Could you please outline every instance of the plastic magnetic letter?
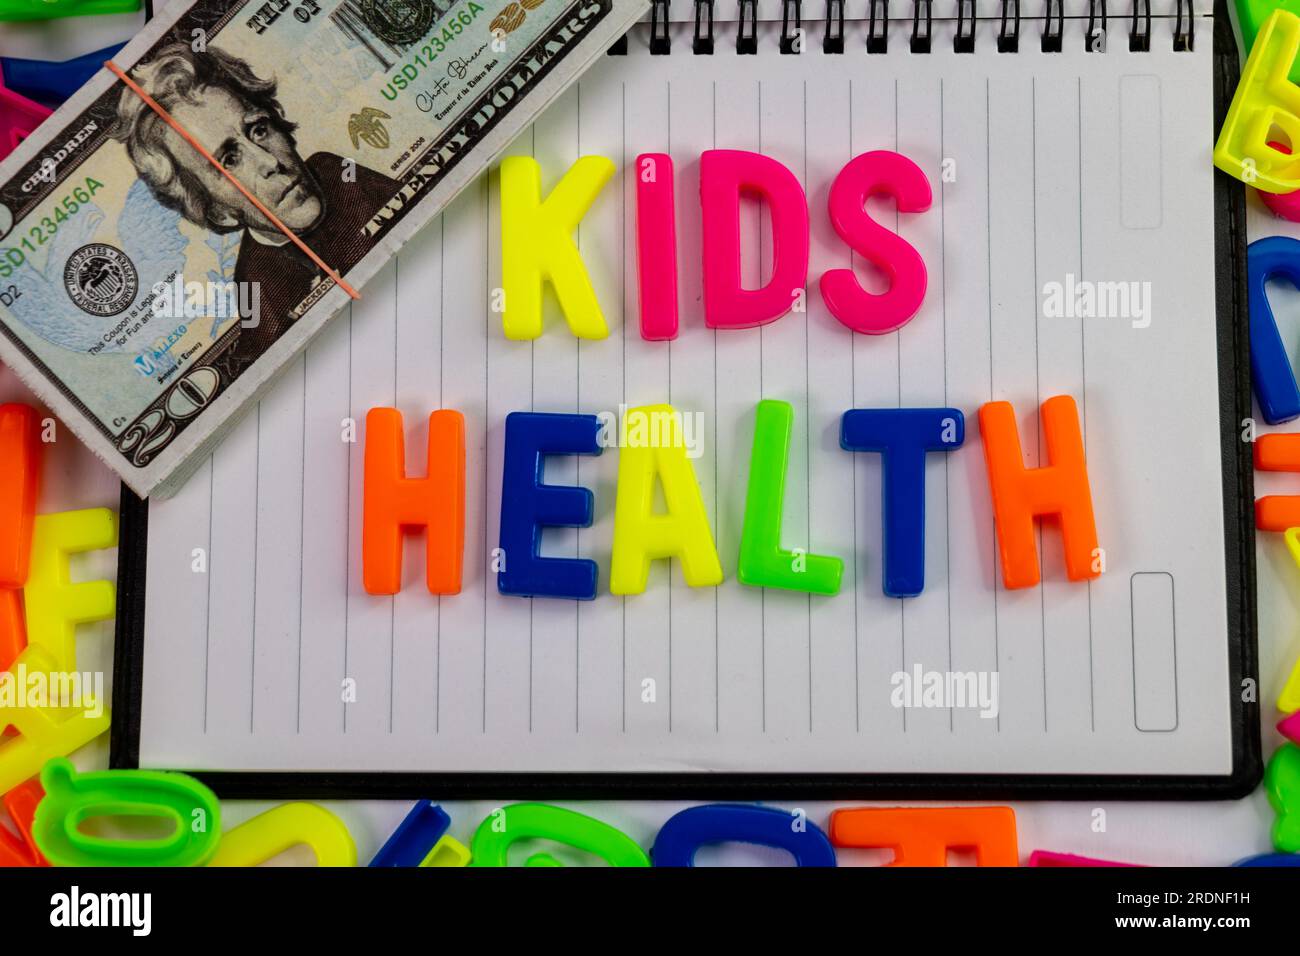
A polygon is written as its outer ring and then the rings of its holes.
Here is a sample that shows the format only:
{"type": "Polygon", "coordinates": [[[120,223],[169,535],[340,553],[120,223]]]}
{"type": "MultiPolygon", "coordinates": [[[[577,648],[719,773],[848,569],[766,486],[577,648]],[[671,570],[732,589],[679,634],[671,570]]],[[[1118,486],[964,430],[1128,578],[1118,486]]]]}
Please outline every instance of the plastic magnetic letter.
{"type": "MultiPolygon", "coordinates": [[[[0,71],[0,160],[5,158],[53,112],[49,108],[7,88],[4,75],[0,71]]],[[[49,6],[54,4],[33,2],[30,7],[49,6]]],[[[4,3],[0,3],[0,20],[4,20],[3,11],[4,3]]]]}
{"type": "Polygon", "coordinates": [[[1271,279],[1282,278],[1300,289],[1300,241],[1286,236],[1274,236],[1255,241],[1247,247],[1247,261],[1251,374],[1256,397],[1266,421],[1270,424],[1280,424],[1300,416],[1300,390],[1267,295],[1266,286],[1271,279]]]}
{"type": "Polygon", "coordinates": [[[584,263],[571,235],[605,184],[615,174],[615,164],[605,156],[581,156],[543,201],[541,193],[541,167],[534,158],[513,155],[502,160],[500,170],[502,269],[504,299],[503,324],[506,339],[531,340],[542,335],[542,286],[550,281],[572,333],[579,338],[602,339],[609,333],[584,263]]]}
{"type": "Polygon", "coordinates": [[[0,587],[0,671],[7,670],[26,646],[26,641],[21,591],[14,589],[0,587]]]}
{"type": "MultiPolygon", "coordinates": [[[[1259,471],[1282,472],[1300,472],[1300,433],[1274,433],[1258,437],[1254,444],[1254,466],[1259,471]]],[[[1265,531],[1284,532],[1300,525],[1300,495],[1266,495],[1255,500],[1256,527],[1265,531]]]]}
{"type": "Polygon", "coordinates": [[[424,527],[426,536],[426,583],[430,594],[458,594],[461,588],[464,535],[465,486],[465,454],[464,417],[459,411],[445,409],[433,412],[429,417],[426,478],[408,478],[405,473],[405,447],[401,412],[394,408],[373,408],[366,414],[363,529],[363,581],[369,594],[396,594],[402,589],[402,533],[424,527]]]}
{"type": "Polygon", "coordinates": [[[713,328],[732,329],[753,328],[776,320],[789,311],[806,287],[810,244],[808,211],[803,188],[790,170],[776,160],[755,152],[716,149],[703,151],[700,161],[700,192],[702,212],[703,292],[706,325],[713,328]],[[772,271],[770,281],[759,289],[745,289],[742,284],[740,209],[742,194],[762,199],[769,211],[772,229],[772,271]]]}
{"type": "MultiPolygon", "coordinates": [[[[1242,34],[1243,50],[1248,54],[1253,47],[1257,35],[1264,22],[1273,11],[1280,9],[1295,14],[1300,14],[1300,0],[1236,0],[1235,5],[1242,34]]],[[[1300,82],[1300,69],[1293,68],[1291,78],[1293,82],[1300,82]]]]}
{"type": "Polygon", "coordinates": [[[51,61],[11,57],[0,57],[0,67],[3,71],[3,83],[12,91],[48,107],[57,107],[91,79],[103,66],[104,61],[113,57],[125,45],[120,43],[61,61],[51,61]]]}
{"type": "Polygon", "coordinates": [[[627,412],[621,424],[610,587],[612,594],[635,594],[644,592],[652,559],[678,558],[687,586],[702,587],[720,585],[723,575],[698,482],[688,455],[680,412],[667,405],[637,407],[627,412]],[[656,479],[661,483],[667,513],[653,512],[656,479]]]}
{"type": "Polygon", "coordinates": [[[0,406],[0,588],[21,588],[26,584],[37,499],[39,495],[41,460],[40,422],[36,410],[24,404],[10,403],[0,406]]]}
{"type": "Polygon", "coordinates": [[[1071,396],[1063,395],[1048,398],[1040,408],[1048,464],[1034,469],[1025,467],[1013,406],[1007,402],[990,402],[980,407],[979,422],[991,491],[1004,583],[1008,589],[1035,586],[1040,581],[1039,558],[1034,536],[1034,517],[1057,515],[1062,533],[1067,576],[1072,582],[1095,578],[1100,574],[1099,554],[1093,509],[1076,404],[1071,396]]]}
{"type": "Polygon", "coordinates": [[[590,415],[514,412],[506,417],[500,529],[501,564],[498,570],[498,590],[505,595],[593,600],[597,590],[598,566],[590,559],[541,557],[540,550],[543,527],[589,527],[595,510],[592,491],[584,487],[566,487],[543,483],[545,455],[600,455],[598,418],[590,415]]]}
{"type": "Polygon", "coordinates": [[[40,775],[46,795],[36,809],[33,833],[44,855],[56,866],[200,866],[215,853],[220,836],[220,805],[214,793],[196,779],[180,773],[137,770],[113,770],[78,773],[68,759],[61,757],[48,761],[40,775]],[[89,819],[103,816],[154,817],[171,823],[172,831],[167,837],[143,839],[101,837],[84,833],[80,827],[89,819]]]}
{"type": "Polygon", "coordinates": [[[1265,854],[1249,857],[1232,864],[1235,867],[1300,867],[1300,854],[1279,853],[1265,854]]]}
{"type": "Polygon", "coordinates": [[[0,824],[0,867],[40,867],[49,865],[32,836],[32,825],[36,807],[44,796],[44,791],[37,779],[31,779],[6,793],[3,798],[3,805],[18,831],[18,836],[13,835],[8,829],[0,824]]]}
{"type": "Polygon", "coordinates": [[[1282,719],[1277,725],[1277,730],[1286,738],[1295,743],[1300,744],[1300,710],[1282,719]]]}
{"type": "MultiPolygon", "coordinates": [[[[507,867],[509,847],[517,841],[547,839],[599,856],[612,866],[629,867],[648,867],[650,863],[647,855],[633,840],[621,831],[599,820],[568,809],[540,803],[519,803],[495,810],[484,819],[476,831],[471,844],[472,867],[507,867]]],[[[563,865],[547,852],[528,856],[524,866],[558,866],[563,865]]]]}
{"type": "Polygon", "coordinates": [[[894,859],[887,865],[909,867],[946,867],[948,850],[974,850],[978,866],[1018,866],[1017,838],[1014,811],[1009,807],[953,807],[949,808],[855,808],[832,811],[830,825],[831,842],[837,847],[886,848],[894,850],[894,859]]]}
{"type": "Polygon", "coordinates": [[[61,670],[76,670],[75,632],[77,625],[112,619],[115,614],[115,584],[105,580],[71,582],[70,554],[114,547],[117,543],[116,515],[110,509],[96,508],[38,516],[35,520],[29,581],[23,591],[28,645],[46,646],[61,670]]]}
{"type": "MultiPolygon", "coordinates": [[[[1290,221],[1300,221],[1300,191],[1294,191],[1286,193],[1270,193],[1256,190],[1257,194],[1267,208],[1277,216],[1290,221]]],[[[1270,140],[1268,144],[1272,148],[1289,155],[1291,151],[1285,144],[1270,140]]]]}
{"type": "Polygon", "coordinates": [[[1136,868],[1142,865],[1093,858],[1071,854],[1048,851],[1036,850],[1031,852],[1026,865],[1030,867],[1051,868],[1105,868],[1109,867],[1136,868]]]}
{"type": "Polygon", "coordinates": [[[871,293],[862,288],[851,268],[827,270],[820,279],[821,295],[831,313],[851,331],[875,335],[893,332],[907,323],[921,307],[927,289],[927,273],[921,254],[895,232],[874,221],[866,212],[866,202],[873,196],[892,196],[899,213],[917,213],[929,209],[932,201],[931,187],[923,171],[911,160],[896,152],[882,150],[865,153],[851,159],[836,177],[829,192],[829,214],[833,227],[845,243],[889,277],[889,289],[882,293],[871,293]]]}
{"type": "Polygon", "coordinates": [[[1300,746],[1287,742],[1276,750],[1267,764],[1264,779],[1264,788],[1276,816],[1272,829],[1273,847],[1280,852],[1300,853],[1300,746]]]}
{"type": "Polygon", "coordinates": [[[651,341],[672,340],[678,335],[677,268],[674,196],[674,167],[669,154],[652,153],[639,155],[636,160],[637,238],[640,320],[642,338],[651,341]]]}
{"type": "Polygon", "coordinates": [[[1300,143],[1300,88],[1289,80],[1300,45],[1300,18],[1284,10],[1275,10],[1264,22],[1247,59],[1213,153],[1214,165],[1262,192],[1285,193],[1300,189],[1300,157],[1272,147],[1270,133],[1275,128],[1281,130],[1287,144],[1300,143]]]}
{"type": "Polygon", "coordinates": [[[450,835],[443,835],[420,863],[419,867],[436,868],[456,868],[469,866],[472,858],[470,850],[450,835]]]}
{"type": "Polygon", "coordinates": [[[1300,527],[1290,527],[1284,533],[1284,540],[1287,546],[1288,550],[1297,566],[1300,567],[1300,527]]]}
{"type": "Polygon", "coordinates": [[[0,0],[0,21],[23,21],[46,20],[64,17],[132,12],[141,9],[141,0],[0,0]]]}
{"type": "Polygon", "coordinates": [[[40,773],[47,760],[74,752],[110,728],[111,716],[101,700],[81,698],[80,705],[51,707],[27,706],[21,700],[17,706],[8,706],[7,698],[17,683],[13,676],[20,673],[48,675],[72,670],[57,663],[46,648],[30,645],[24,649],[10,673],[0,675],[0,726],[8,724],[17,730],[17,736],[0,737],[0,793],[6,792],[40,773]]]}
{"type": "Polygon", "coordinates": [[[314,851],[318,867],[348,867],[357,865],[357,851],[351,835],[343,821],[325,808],[310,803],[294,802],[276,806],[223,833],[215,853],[207,863],[208,867],[248,867],[262,864],[295,846],[306,845],[314,851]]]}
{"type": "Polygon", "coordinates": [[[369,863],[369,867],[418,867],[429,854],[450,827],[450,817],[441,807],[426,799],[418,802],[407,815],[369,863]]]}
{"type": "Polygon", "coordinates": [[[744,519],[737,570],[737,578],[746,585],[778,588],[830,595],[838,594],[844,562],[839,558],[783,549],[780,543],[786,473],[793,418],[793,407],[784,401],[762,400],[757,407],[744,519]]]}
{"type": "Polygon", "coordinates": [[[1279,696],[1277,703],[1277,709],[1284,713],[1290,713],[1300,711],[1300,658],[1298,658],[1279,696]]]}
{"type": "MultiPolygon", "coordinates": [[[[9,670],[16,662],[19,656],[26,646],[26,638],[21,591],[7,588],[0,588],[0,673],[9,670]]],[[[0,734],[9,734],[15,732],[13,728],[6,725],[4,720],[0,718],[0,734]]],[[[0,681],[11,679],[0,675],[0,681]]]]}
{"type": "Polygon", "coordinates": [[[892,597],[903,598],[919,595],[924,587],[925,460],[928,452],[951,451],[964,443],[964,414],[955,408],[885,408],[881,409],[851,409],[843,415],[841,427],[841,447],[850,451],[878,452],[882,455],[883,487],[883,592],[892,597]]]}
{"type": "Polygon", "coordinates": [[[713,804],[688,808],[676,814],[667,821],[656,836],[651,855],[655,867],[691,867],[697,850],[706,845],[735,842],[763,845],[788,851],[800,867],[836,867],[835,852],[826,834],[813,823],[804,819],[801,827],[794,826],[800,820],[793,814],[776,808],[743,804],[713,804]]]}

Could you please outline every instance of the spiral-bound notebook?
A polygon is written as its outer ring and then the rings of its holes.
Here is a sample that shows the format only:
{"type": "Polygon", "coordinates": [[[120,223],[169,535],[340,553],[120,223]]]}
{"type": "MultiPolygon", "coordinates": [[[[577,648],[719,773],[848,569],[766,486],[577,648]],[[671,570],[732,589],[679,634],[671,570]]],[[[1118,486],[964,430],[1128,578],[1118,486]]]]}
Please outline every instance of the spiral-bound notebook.
{"type": "MultiPolygon", "coordinates": [[[[577,229],[577,241],[611,330],[606,340],[575,340],[552,302],[540,339],[507,341],[490,298],[500,281],[499,199],[495,173],[465,191],[320,337],[173,500],[126,503],[114,765],[189,769],[229,794],[756,794],[782,787],[834,795],[1222,795],[1247,789],[1259,775],[1257,711],[1245,687],[1255,668],[1249,453],[1236,432],[1248,414],[1240,195],[1214,174],[1209,153],[1238,65],[1225,18],[1181,0],[1106,11],[1103,3],[926,2],[657,3],[652,14],[510,147],[539,159],[548,190],[579,155],[607,155],[619,168],[577,229]],[[592,527],[546,531],[544,554],[595,559],[601,580],[594,602],[502,596],[491,564],[499,536],[505,416],[517,410],[598,413],[666,401],[700,425],[694,468],[726,577],[721,587],[687,588],[675,562],[656,561],[645,593],[619,598],[607,589],[618,454],[547,459],[546,481],[590,487],[596,503],[592,527]],[[806,307],[760,329],[710,330],[701,310],[699,156],[713,147],[757,151],[781,161],[805,187],[813,241],[806,307]],[[423,539],[407,537],[402,592],[372,597],[361,586],[361,502],[366,411],[392,405],[403,411],[411,473],[421,473],[429,412],[457,408],[466,420],[466,534],[462,593],[437,598],[423,587],[423,539]],[[976,411],[991,399],[1013,402],[1028,466],[1046,462],[1037,408],[1052,395],[1072,395],[1079,409],[1105,572],[1093,582],[1067,581],[1058,531],[1041,527],[1042,583],[1012,592],[1003,586],[976,411]],[[871,200],[867,210],[922,253],[931,282],[919,314],[895,334],[856,336],[831,316],[814,283],[826,268],[854,267],[867,289],[882,283],[836,235],[826,214],[829,185],[851,156],[883,148],[909,156],[932,183],[933,206],[917,215],[871,200]],[[882,593],[881,459],[840,449],[840,417],[850,407],[955,406],[967,416],[966,445],[926,463],[925,591],[903,600],[882,593]],[[782,526],[783,545],[844,558],[844,585],[831,597],[743,586],[735,575],[757,402],[786,400],[795,409],[782,526]],[[673,342],[639,336],[635,156],[668,152],[675,162],[681,330],[673,342]]],[[[745,284],[760,285],[772,253],[768,222],[758,207],[742,210],[745,284]]]]}

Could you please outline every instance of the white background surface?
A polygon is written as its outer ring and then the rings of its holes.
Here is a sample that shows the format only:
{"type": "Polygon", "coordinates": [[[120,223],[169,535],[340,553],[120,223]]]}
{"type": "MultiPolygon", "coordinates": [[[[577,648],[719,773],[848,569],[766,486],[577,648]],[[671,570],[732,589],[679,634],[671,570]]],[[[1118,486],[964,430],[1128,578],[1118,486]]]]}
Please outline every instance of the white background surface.
{"type": "MultiPolygon", "coordinates": [[[[1272,816],[1261,790],[1237,802],[1196,803],[1016,803],[1022,860],[1035,848],[1158,865],[1187,864],[1224,865],[1251,854],[1269,852],[1268,829],[1272,816]],[[1105,810],[1106,832],[1093,832],[1096,808],[1105,810]]],[[[1297,598],[1300,569],[1295,568],[1278,535],[1263,535],[1257,550],[1259,589],[1260,664],[1265,755],[1277,746],[1272,705],[1300,648],[1300,602],[1297,598]]],[[[0,55],[64,58],[93,50],[129,35],[143,19],[142,15],[105,18],[74,18],[43,25],[5,25],[0,28],[0,55]]],[[[49,449],[45,467],[41,512],[96,506],[118,507],[118,486],[108,471],[68,436],[49,449]]],[[[367,862],[411,806],[409,802],[325,802],[350,826],[361,863],[367,862]]],[[[617,826],[648,850],[661,823],[687,803],[630,801],[567,804],[617,826]]],[[[467,845],[475,827],[491,809],[509,801],[509,793],[494,801],[442,803],[453,819],[451,833],[467,845]]],[[[81,629],[78,645],[82,669],[106,666],[111,655],[112,627],[108,623],[81,629]]],[[[783,855],[750,847],[701,853],[700,862],[784,862],[783,855]]],[[[1300,237],[1300,228],[1278,226],[1252,199],[1252,237],[1284,232],[1300,237]]],[[[1291,476],[1257,475],[1257,493],[1300,493],[1291,476]]],[[[255,802],[225,802],[225,827],[241,822],[270,804],[255,802]]],[[[105,552],[78,563],[81,574],[111,577],[114,555],[105,552]]],[[[7,370],[0,369],[0,401],[32,400],[7,370]]],[[[106,766],[106,737],[76,755],[82,767],[106,766]]],[[[1274,299],[1285,339],[1294,342],[1300,321],[1288,321],[1288,301],[1280,295],[1274,299]]],[[[784,807],[802,806],[811,820],[825,827],[832,803],[782,803],[784,807]]],[[[879,862],[882,855],[863,851],[840,851],[841,863],[879,862]]]]}

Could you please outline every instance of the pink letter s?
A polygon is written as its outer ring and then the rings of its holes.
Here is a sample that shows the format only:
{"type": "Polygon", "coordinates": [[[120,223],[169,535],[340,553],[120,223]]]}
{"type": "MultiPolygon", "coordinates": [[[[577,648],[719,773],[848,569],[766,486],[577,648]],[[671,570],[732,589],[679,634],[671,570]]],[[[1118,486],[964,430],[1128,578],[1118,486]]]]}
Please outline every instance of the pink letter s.
{"type": "Polygon", "coordinates": [[[878,295],[863,290],[851,269],[830,269],[821,276],[820,290],[827,307],[838,320],[856,332],[877,335],[896,331],[909,321],[920,308],[927,286],[927,272],[921,256],[910,244],[866,215],[865,201],[873,195],[892,195],[900,212],[921,212],[931,207],[931,188],[922,170],[909,159],[893,151],[872,151],[853,158],[837,175],[830,192],[828,205],[831,221],[837,233],[850,247],[884,271],[890,277],[890,289],[878,295]]]}

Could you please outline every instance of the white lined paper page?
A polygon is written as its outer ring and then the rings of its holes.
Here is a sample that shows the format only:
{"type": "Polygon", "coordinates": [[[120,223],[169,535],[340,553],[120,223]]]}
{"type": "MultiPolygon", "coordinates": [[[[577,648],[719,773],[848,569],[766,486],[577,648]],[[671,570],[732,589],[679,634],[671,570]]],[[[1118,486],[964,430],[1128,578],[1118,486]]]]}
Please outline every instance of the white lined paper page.
{"type": "MultiPolygon", "coordinates": [[[[935,772],[1225,774],[1231,763],[1214,299],[1209,45],[1173,54],[1171,22],[1155,21],[1151,53],[1084,53],[1081,24],[1067,23],[1064,53],[994,53],[995,24],[981,24],[976,56],[956,56],[938,35],[932,55],[910,55],[899,23],[887,54],[779,56],[774,31],[761,28],[759,57],[690,55],[688,25],[674,26],[674,55],[651,58],[640,39],[626,57],[606,57],[509,148],[539,160],[548,190],[580,154],[608,155],[619,166],[576,235],[611,332],[603,341],[577,341],[548,297],[544,336],[530,343],[506,341],[488,295],[501,281],[496,178],[476,182],[362,291],[174,499],[150,504],[140,764],[206,770],[935,772]],[[693,461],[727,580],[719,588],[687,588],[675,563],[655,562],[645,594],[620,598],[607,593],[618,452],[547,460],[547,482],[588,486],[596,497],[592,527],[546,531],[545,554],[595,559],[601,572],[595,602],[501,597],[488,567],[498,538],[505,415],[520,410],[592,414],[665,401],[703,420],[702,455],[693,461]],[[698,186],[700,152],[714,147],[758,150],[783,162],[806,187],[812,236],[807,308],[757,330],[715,332],[702,323],[698,186]],[[1003,589],[976,413],[987,400],[1013,401],[1028,465],[1042,462],[1038,403],[1063,393],[1079,404],[1106,573],[1092,584],[1066,581],[1058,532],[1041,531],[1042,585],[1018,591],[1003,589]],[[388,598],[361,589],[361,496],[365,412],[391,404],[404,413],[409,474],[422,474],[429,411],[453,407],[466,416],[466,542],[462,593],[438,598],[423,589],[423,537],[406,539],[403,591],[388,598]],[[816,286],[823,270],[852,264],[869,289],[880,283],[835,235],[825,212],[830,182],[853,154],[895,147],[926,171],[935,201],[926,213],[901,215],[874,199],[868,208],[922,252],[930,280],[922,310],[896,334],[854,336],[827,311],[816,286]],[[954,406],[966,415],[965,446],[926,464],[926,590],[900,601],[882,593],[880,457],[839,449],[840,416],[851,407],[954,406]],[[794,405],[781,544],[844,559],[842,591],[833,597],[743,587],[735,580],[755,405],[764,397],[794,405]],[[675,162],[681,333],[672,343],[641,340],[637,304],[634,157],[667,151],[675,162]],[[1178,727],[1157,733],[1137,729],[1130,577],[1143,572],[1173,576],[1175,673],[1156,676],[1177,700],[1178,727]],[[1151,323],[1043,316],[1041,287],[1067,279],[1151,282],[1151,323]],[[890,700],[894,673],[922,671],[998,672],[999,717],[983,719],[975,708],[897,708],[890,700]],[[1159,142],[1161,183],[1122,156],[1120,95],[1134,79],[1159,108],[1141,142],[1159,142]],[[1150,181],[1138,228],[1126,228],[1124,199],[1142,170],[1150,181]],[[192,571],[194,548],[205,549],[207,573],[192,571]],[[355,681],[356,702],[342,702],[343,681],[355,681]],[[356,422],[357,442],[342,441],[346,418],[356,422]]],[[[770,271],[770,241],[759,209],[742,210],[745,283],[756,286],[770,271]]]]}

